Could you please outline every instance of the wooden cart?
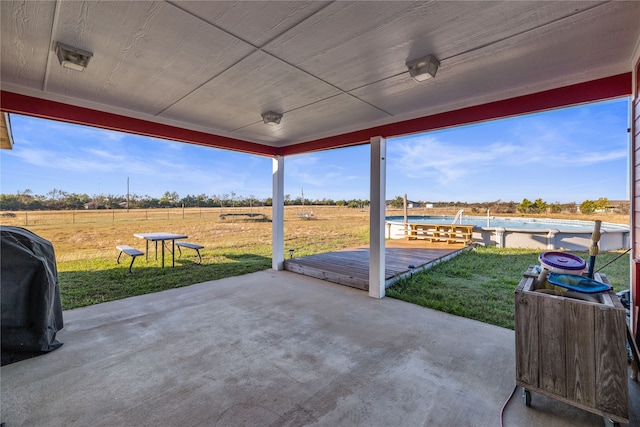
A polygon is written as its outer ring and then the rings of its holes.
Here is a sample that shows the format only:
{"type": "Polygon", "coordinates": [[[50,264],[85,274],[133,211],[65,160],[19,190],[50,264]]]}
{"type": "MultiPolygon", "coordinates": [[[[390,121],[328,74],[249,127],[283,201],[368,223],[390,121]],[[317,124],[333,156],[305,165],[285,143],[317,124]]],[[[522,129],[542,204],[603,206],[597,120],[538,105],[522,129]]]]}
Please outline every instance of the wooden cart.
{"type": "MultiPolygon", "coordinates": [[[[616,294],[612,291],[601,293],[601,303],[593,302],[536,292],[537,273],[535,267],[530,266],[515,291],[515,330],[516,384],[524,388],[525,404],[530,405],[532,391],[558,400],[602,416],[607,420],[620,423],[629,423],[626,339],[626,313],[616,294]]],[[[609,284],[605,275],[596,274],[594,279],[609,284]]]]}

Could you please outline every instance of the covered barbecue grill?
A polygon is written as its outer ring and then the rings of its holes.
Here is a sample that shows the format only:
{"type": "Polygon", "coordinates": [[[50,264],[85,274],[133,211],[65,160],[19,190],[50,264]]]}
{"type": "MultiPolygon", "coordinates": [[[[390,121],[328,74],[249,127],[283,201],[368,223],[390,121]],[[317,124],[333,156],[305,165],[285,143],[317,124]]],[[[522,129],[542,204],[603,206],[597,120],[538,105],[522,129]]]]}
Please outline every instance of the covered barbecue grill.
{"type": "Polygon", "coordinates": [[[48,241],[25,229],[17,227],[0,226],[1,244],[0,262],[1,266],[0,276],[1,288],[1,333],[2,365],[39,355],[59,348],[63,344],[56,340],[56,333],[63,328],[63,319],[56,263],[53,245],[48,241]]]}

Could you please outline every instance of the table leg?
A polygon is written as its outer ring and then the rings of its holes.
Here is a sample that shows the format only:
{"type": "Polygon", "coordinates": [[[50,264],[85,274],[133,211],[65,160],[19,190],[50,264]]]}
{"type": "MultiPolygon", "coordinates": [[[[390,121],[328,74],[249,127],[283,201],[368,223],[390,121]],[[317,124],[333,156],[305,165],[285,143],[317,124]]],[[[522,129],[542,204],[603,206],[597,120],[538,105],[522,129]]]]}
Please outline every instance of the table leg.
{"type": "Polygon", "coordinates": [[[149,240],[146,240],[145,238],[146,246],[145,256],[146,258],[146,262],[148,262],[148,258],[149,248],[148,249],[149,244],[149,240]]]}
{"type": "Polygon", "coordinates": [[[155,244],[155,259],[157,262],[157,255],[158,253],[157,248],[158,242],[156,239],[155,244]]]}
{"type": "Polygon", "coordinates": [[[172,240],[172,267],[175,267],[175,240],[172,240]]]}
{"type": "Polygon", "coordinates": [[[162,261],[161,263],[163,269],[164,267],[165,251],[165,243],[163,239],[162,244],[162,261]]]}

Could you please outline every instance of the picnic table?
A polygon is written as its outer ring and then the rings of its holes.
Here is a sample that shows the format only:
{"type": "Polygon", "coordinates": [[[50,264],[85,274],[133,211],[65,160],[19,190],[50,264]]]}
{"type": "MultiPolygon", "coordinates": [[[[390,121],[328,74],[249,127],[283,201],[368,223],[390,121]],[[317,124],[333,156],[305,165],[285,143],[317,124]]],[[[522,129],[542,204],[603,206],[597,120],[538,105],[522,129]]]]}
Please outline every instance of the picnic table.
{"type": "Polygon", "coordinates": [[[146,259],[148,262],[149,242],[151,241],[155,242],[155,257],[157,261],[158,249],[158,242],[162,242],[161,259],[161,265],[164,269],[165,253],[165,248],[166,242],[171,241],[171,247],[170,251],[172,256],[172,267],[175,267],[175,240],[188,238],[187,235],[162,232],[154,232],[152,233],[135,233],[133,237],[144,239],[146,242],[146,252],[145,250],[146,259]]]}

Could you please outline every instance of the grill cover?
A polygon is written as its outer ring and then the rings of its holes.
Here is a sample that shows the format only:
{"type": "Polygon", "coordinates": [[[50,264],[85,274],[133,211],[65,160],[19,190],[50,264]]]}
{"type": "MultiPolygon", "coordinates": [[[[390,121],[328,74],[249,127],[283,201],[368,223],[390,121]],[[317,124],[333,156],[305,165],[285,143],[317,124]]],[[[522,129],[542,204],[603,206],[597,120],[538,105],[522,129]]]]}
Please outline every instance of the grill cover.
{"type": "Polygon", "coordinates": [[[48,241],[25,229],[18,227],[0,226],[1,242],[0,246],[1,322],[1,343],[2,365],[45,353],[58,348],[63,344],[55,339],[57,332],[63,328],[63,320],[56,263],[53,245],[48,241]]]}

